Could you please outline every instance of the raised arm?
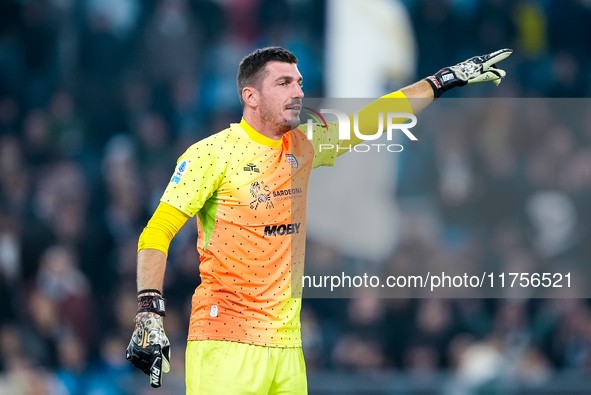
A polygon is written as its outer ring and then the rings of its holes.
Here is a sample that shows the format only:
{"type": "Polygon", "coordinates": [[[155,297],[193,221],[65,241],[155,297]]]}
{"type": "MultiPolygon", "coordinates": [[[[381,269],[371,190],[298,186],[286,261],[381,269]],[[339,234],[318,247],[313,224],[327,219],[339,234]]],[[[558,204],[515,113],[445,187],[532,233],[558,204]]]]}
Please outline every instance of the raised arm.
{"type": "MultiPolygon", "coordinates": [[[[443,68],[433,75],[390,94],[384,96],[376,100],[358,112],[360,134],[373,134],[378,128],[378,118],[375,114],[388,112],[409,113],[416,115],[442,94],[450,89],[471,84],[490,81],[498,85],[506,74],[503,70],[496,68],[496,63],[506,58],[512,53],[512,49],[502,49],[489,54],[474,57],[453,66],[443,68]]],[[[342,146],[356,145],[366,140],[358,137],[351,129],[351,139],[341,143],[342,146]]],[[[351,127],[353,127],[353,114],[350,118],[351,127]]],[[[338,152],[338,156],[348,151],[344,150],[338,152]]],[[[398,122],[402,123],[406,120],[402,118],[398,122]]]]}
{"type": "Polygon", "coordinates": [[[412,108],[412,113],[416,115],[431,103],[434,99],[434,91],[429,83],[425,80],[421,80],[400,90],[409,101],[412,108]]]}

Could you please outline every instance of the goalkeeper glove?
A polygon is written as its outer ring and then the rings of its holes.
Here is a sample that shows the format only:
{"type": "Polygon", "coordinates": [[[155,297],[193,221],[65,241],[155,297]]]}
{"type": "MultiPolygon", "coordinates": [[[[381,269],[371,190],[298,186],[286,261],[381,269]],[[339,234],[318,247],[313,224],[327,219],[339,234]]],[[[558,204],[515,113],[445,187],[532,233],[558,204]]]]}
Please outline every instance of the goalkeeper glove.
{"type": "Polygon", "coordinates": [[[162,373],[167,373],[170,369],[170,343],[164,331],[163,324],[163,317],[165,314],[165,309],[164,300],[158,290],[145,290],[138,293],[138,310],[135,319],[135,328],[131,339],[126,351],[126,357],[131,363],[149,376],[151,386],[155,388],[160,387],[162,383],[162,373]]]}
{"type": "Polygon", "coordinates": [[[444,68],[433,75],[426,78],[433,89],[435,98],[441,97],[441,94],[454,87],[483,82],[488,81],[492,81],[498,86],[503,78],[506,74],[504,70],[496,69],[496,63],[508,57],[513,51],[510,49],[502,49],[486,55],[473,57],[454,66],[444,68]]]}

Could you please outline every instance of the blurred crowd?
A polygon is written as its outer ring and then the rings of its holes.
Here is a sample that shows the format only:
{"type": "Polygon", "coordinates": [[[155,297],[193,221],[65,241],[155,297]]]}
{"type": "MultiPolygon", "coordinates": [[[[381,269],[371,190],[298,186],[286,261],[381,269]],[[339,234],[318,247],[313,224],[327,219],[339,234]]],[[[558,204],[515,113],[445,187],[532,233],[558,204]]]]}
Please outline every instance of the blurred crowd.
{"type": "MultiPolygon", "coordinates": [[[[308,0],[85,0],[7,0],[0,2],[0,298],[4,307],[0,324],[0,394],[139,394],[137,380],[148,391],[147,379],[125,360],[124,351],[132,332],[136,307],[135,260],[138,237],[157,204],[180,154],[194,142],[239,120],[241,112],[235,85],[236,67],[243,56],[262,45],[281,45],[297,53],[308,97],[322,97],[325,2],[308,0]]],[[[589,254],[588,203],[591,196],[591,116],[576,124],[566,124],[542,103],[522,118],[505,105],[485,116],[445,119],[457,126],[444,134],[436,133],[438,112],[425,112],[427,132],[420,147],[401,155],[398,194],[408,231],[386,266],[392,268],[430,260],[477,262],[482,264],[531,266],[540,261],[584,265],[589,254]]],[[[373,370],[400,369],[418,374],[450,369],[479,384],[510,373],[529,383],[541,382],[554,370],[591,368],[591,309],[585,300],[524,300],[321,299],[304,301],[302,320],[306,358],[310,370],[335,369],[373,370]]],[[[590,94],[591,5],[581,0],[404,1],[414,28],[419,56],[417,78],[467,57],[503,47],[516,49],[506,70],[514,75],[496,94],[514,97],[584,97],[590,94]]],[[[182,391],[184,350],[190,297],[199,280],[195,222],[190,220],[171,244],[164,291],[167,303],[166,331],[172,343],[173,372],[165,377],[165,392],[182,391]]],[[[307,265],[346,257],[310,240],[307,265]]]]}
{"type": "MultiPolygon", "coordinates": [[[[403,0],[411,16],[419,52],[417,76],[421,77],[432,74],[444,65],[456,63],[460,60],[501,48],[513,48],[515,52],[511,61],[501,65],[514,76],[510,80],[515,83],[509,95],[516,97],[588,97],[591,91],[591,80],[589,76],[591,62],[588,52],[591,42],[591,5],[586,0],[447,0],[403,0]]],[[[452,92],[447,97],[465,97],[468,92],[452,92]]],[[[486,97],[490,96],[490,91],[486,90],[486,97]]]]}
{"type": "Polygon", "coordinates": [[[530,387],[543,386],[559,371],[588,375],[591,370],[591,306],[588,302],[590,274],[588,262],[591,255],[591,154],[591,100],[554,98],[455,99],[442,99],[422,113],[418,124],[413,130],[420,140],[415,144],[406,144],[400,155],[396,196],[400,215],[401,237],[391,257],[378,268],[371,262],[355,261],[310,239],[307,252],[307,273],[316,276],[341,274],[378,276],[383,284],[385,276],[405,276],[429,273],[454,275],[464,273],[571,273],[572,279],[565,298],[539,298],[542,287],[533,284],[527,288],[501,286],[497,279],[492,294],[460,288],[454,295],[472,295],[468,298],[429,298],[429,291],[382,290],[369,287],[349,290],[348,295],[381,297],[344,300],[329,299],[309,301],[303,316],[305,353],[310,367],[330,366],[368,372],[384,369],[398,369],[424,377],[447,369],[468,388],[501,388],[507,381],[530,387]],[[429,299],[403,299],[405,293],[429,299]]]}

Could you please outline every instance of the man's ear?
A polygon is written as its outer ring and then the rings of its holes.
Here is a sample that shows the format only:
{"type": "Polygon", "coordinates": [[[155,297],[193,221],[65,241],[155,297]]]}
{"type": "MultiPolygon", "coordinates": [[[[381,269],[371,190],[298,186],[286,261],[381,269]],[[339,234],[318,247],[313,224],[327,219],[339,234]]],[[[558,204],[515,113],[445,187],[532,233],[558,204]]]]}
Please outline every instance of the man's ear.
{"type": "Polygon", "coordinates": [[[250,107],[257,107],[258,105],[258,98],[259,98],[257,89],[253,87],[247,86],[242,91],[242,96],[244,103],[250,107]]]}

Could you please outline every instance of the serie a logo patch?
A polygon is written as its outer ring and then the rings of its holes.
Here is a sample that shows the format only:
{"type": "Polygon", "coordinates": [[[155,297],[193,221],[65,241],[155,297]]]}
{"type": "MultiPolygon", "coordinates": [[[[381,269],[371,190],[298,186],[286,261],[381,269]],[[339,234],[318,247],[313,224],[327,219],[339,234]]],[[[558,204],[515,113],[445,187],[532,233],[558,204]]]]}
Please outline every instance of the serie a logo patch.
{"type": "Polygon", "coordinates": [[[296,170],[299,166],[299,164],[295,156],[291,154],[286,154],[286,159],[291,166],[292,168],[296,168],[296,170]]]}
{"type": "Polygon", "coordinates": [[[191,163],[185,160],[181,160],[177,167],[177,168],[171,180],[172,183],[178,184],[180,181],[186,170],[190,164],[191,163]]]}

